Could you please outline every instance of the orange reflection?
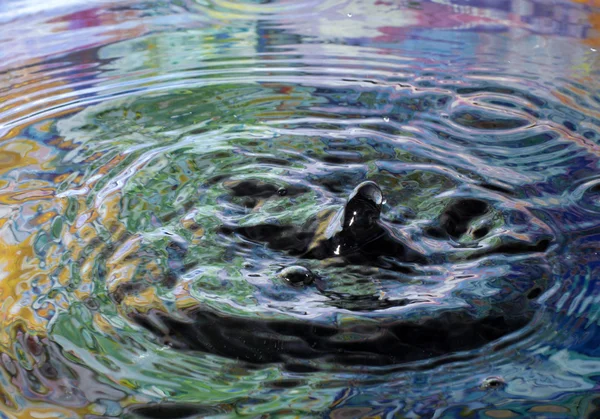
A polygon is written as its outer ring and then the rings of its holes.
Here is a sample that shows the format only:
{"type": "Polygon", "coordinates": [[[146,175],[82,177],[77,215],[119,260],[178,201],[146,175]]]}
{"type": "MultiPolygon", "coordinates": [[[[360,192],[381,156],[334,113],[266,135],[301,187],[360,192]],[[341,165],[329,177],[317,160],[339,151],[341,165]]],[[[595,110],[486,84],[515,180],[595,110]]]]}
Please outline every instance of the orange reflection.
{"type": "Polygon", "coordinates": [[[593,8],[587,15],[587,19],[591,28],[588,31],[586,36],[583,41],[584,43],[593,47],[600,47],[600,0],[570,0],[575,3],[589,6],[593,8]]]}

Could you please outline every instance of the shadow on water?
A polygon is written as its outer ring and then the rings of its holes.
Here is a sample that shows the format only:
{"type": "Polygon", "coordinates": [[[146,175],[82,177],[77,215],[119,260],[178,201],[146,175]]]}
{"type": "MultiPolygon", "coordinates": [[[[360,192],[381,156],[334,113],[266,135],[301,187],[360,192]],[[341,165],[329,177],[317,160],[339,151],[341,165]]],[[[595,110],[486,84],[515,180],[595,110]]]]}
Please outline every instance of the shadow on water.
{"type": "Polygon", "coordinates": [[[0,7],[3,61],[0,65],[0,325],[0,414],[1,418],[58,416],[94,418],[289,417],[595,417],[598,413],[599,342],[598,277],[600,220],[599,177],[598,5],[588,2],[515,0],[499,2],[243,1],[103,2],[94,6],[73,0],[42,8],[33,1],[13,0],[0,7]]]}

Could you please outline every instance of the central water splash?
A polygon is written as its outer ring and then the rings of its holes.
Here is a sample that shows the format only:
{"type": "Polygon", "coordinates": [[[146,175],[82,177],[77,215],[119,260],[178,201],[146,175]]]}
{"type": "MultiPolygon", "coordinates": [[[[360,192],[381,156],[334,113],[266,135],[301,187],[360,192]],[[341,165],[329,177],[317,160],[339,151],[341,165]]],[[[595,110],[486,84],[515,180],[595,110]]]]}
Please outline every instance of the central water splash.
{"type": "MultiPolygon", "coordinates": [[[[308,134],[290,124],[285,130],[198,120],[204,105],[177,95],[155,94],[116,104],[93,107],[59,124],[61,135],[81,142],[71,156],[111,169],[107,177],[97,178],[93,169],[60,195],[69,199],[92,191],[79,211],[96,213],[95,223],[105,234],[101,241],[88,233],[85,239],[94,255],[97,273],[90,278],[97,288],[106,288],[119,313],[150,330],[163,343],[182,350],[194,350],[255,362],[284,362],[289,368],[338,369],[341,365],[396,364],[472,350],[523,328],[536,314],[536,299],[553,285],[550,244],[556,242],[551,228],[534,214],[530,204],[498,186],[425,161],[415,166],[415,155],[427,153],[426,143],[415,153],[405,153],[405,143],[369,127],[357,134],[342,129],[346,119],[329,119],[342,125],[339,135],[315,128],[308,134]],[[336,149],[335,138],[343,134],[343,154],[332,161],[336,149]],[[118,142],[100,140],[105,132],[112,136],[117,130],[123,133],[118,142]],[[287,287],[287,283],[305,284],[304,288],[287,287]],[[98,143],[109,147],[98,155],[98,143]],[[382,154],[394,154],[396,159],[382,158],[382,154]]],[[[236,86],[235,91],[253,96],[260,86],[236,86]]],[[[233,86],[216,86],[219,104],[233,86]]],[[[247,98],[239,95],[226,106],[234,107],[247,98]]],[[[251,109],[250,122],[260,110],[251,109]]]]}

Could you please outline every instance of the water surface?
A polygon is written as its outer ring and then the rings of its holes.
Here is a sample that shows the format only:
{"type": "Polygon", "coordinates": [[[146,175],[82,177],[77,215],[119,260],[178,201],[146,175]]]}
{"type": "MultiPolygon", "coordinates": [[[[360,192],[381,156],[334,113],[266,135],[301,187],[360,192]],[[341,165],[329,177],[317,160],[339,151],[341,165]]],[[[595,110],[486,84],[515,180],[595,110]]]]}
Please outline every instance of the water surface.
{"type": "Polygon", "coordinates": [[[600,230],[600,92],[598,83],[599,9],[590,1],[264,1],[83,2],[71,0],[40,7],[35,1],[10,1],[0,6],[0,313],[0,416],[8,418],[189,417],[365,418],[380,417],[593,417],[598,416],[600,363],[598,263],[600,230]],[[366,180],[378,183],[384,195],[380,222],[387,234],[356,248],[329,249],[325,233],[355,187],[366,180]],[[294,287],[280,273],[291,266],[302,266],[314,272],[316,280],[294,287]],[[463,226],[452,212],[469,207],[463,226]]]}

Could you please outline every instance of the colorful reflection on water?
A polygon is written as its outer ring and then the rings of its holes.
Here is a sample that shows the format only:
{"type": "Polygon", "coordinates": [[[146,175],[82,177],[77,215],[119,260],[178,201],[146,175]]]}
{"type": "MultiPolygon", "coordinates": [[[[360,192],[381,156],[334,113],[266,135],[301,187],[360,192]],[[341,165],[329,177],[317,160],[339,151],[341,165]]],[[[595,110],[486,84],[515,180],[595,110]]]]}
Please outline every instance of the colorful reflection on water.
{"type": "Polygon", "coordinates": [[[229,1],[223,0],[52,2],[6,1],[0,8],[0,418],[314,417],[351,418],[434,417],[595,417],[600,410],[600,292],[597,278],[600,260],[599,91],[600,3],[593,1],[351,1],[333,0],[229,1]],[[377,183],[385,196],[377,226],[358,235],[340,215],[353,189],[366,179],[377,183]],[[316,276],[293,287],[280,272],[299,264],[316,276]]]}

